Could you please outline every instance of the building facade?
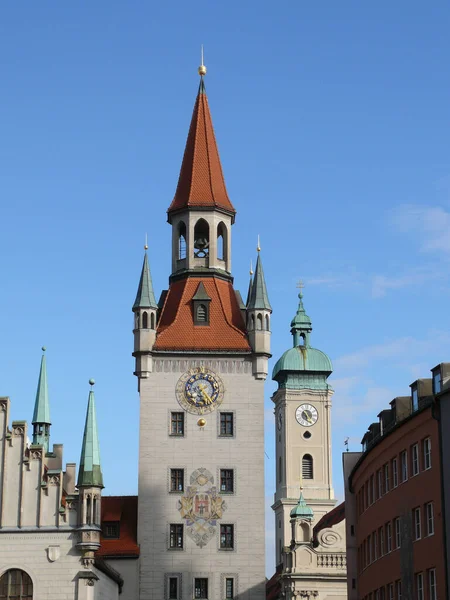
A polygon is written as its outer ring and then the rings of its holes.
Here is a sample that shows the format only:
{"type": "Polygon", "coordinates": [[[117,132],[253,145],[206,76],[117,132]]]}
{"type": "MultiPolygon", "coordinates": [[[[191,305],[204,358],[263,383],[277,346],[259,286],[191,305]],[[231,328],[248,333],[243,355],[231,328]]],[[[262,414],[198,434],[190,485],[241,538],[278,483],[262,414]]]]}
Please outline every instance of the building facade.
{"type": "Polygon", "coordinates": [[[270,354],[270,306],[259,252],[247,304],[234,288],[231,266],[232,254],[232,230],[236,212],[227,194],[214,133],[201,67],[201,81],[195,104],[175,196],[168,210],[168,221],[172,229],[172,266],[168,288],[156,303],[146,254],[134,306],[134,352],[140,399],[139,487],[138,496],[139,587],[140,600],[178,600],[182,598],[210,598],[262,600],[265,595],[264,512],[264,387],[270,354]]]}
{"type": "Polygon", "coordinates": [[[26,421],[10,421],[11,403],[8,397],[0,398],[0,599],[106,600],[118,598],[123,581],[116,571],[95,555],[100,546],[101,500],[103,481],[101,469],[95,408],[94,391],[90,390],[78,477],[75,463],[63,464],[63,445],[59,444],[50,445],[51,424],[47,380],[45,353],[42,357],[31,431],[26,421]]]}
{"type": "Polygon", "coordinates": [[[450,365],[444,363],[433,369],[433,378],[416,380],[411,386],[411,395],[394,398],[389,408],[378,415],[378,422],[371,424],[362,441],[363,449],[361,453],[344,453],[343,462],[346,485],[347,551],[349,575],[348,598],[356,600],[396,600],[414,598],[418,600],[437,600],[448,598],[446,532],[445,508],[449,500],[447,491],[448,485],[445,474],[449,464],[448,454],[443,453],[447,446],[447,432],[450,425],[449,398],[450,365]]]}
{"type": "Polygon", "coordinates": [[[291,324],[293,347],[286,351],[274,366],[272,377],[279,385],[272,399],[275,405],[276,439],[276,489],[273,507],[275,514],[276,555],[277,565],[281,565],[280,574],[280,590],[284,597],[317,598],[321,600],[334,600],[347,598],[344,510],[340,510],[340,518],[326,520],[336,505],[332,482],[331,455],[331,411],[333,390],[327,380],[332,371],[331,361],[326,354],[312,347],[310,343],[312,325],[303,305],[303,296],[300,292],[298,310],[291,324]]]}

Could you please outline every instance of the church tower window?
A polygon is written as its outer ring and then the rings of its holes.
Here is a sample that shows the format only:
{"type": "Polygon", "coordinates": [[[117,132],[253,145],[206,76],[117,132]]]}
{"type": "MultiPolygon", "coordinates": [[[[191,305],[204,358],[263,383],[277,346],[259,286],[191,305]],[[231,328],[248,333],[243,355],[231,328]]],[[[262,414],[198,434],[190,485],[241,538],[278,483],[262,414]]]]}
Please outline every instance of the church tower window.
{"type": "Polygon", "coordinates": [[[10,569],[4,573],[0,579],[0,598],[7,600],[15,600],[20,598],[22,600],[33,600],[33,585],[31,579],[27,573],[18,569],[10,569]]]}
{"type": "Polygon", "coordinates": [[[178,257],[180,260],[186,258],[186,226],[185,224],[182,220],[179,224],[178,229],[179,236],[178,241],[178,257]]]}
{"type": "Polygon", "coordinates": [[[307,454],[306,453],[303,457],[302,462],[302,475],[303,479],[313,479],[313,459],[311,455],[307,454]]]}
{"type": "Polygon", "coordinates": [[[222,221],[217,228],[217,256],[218,260],[227,261],[227,250],[228,252],[227,243],[227,229],[224,223],[222,221]]]}
{"type": "Polygon", "coordinates": [[[199,304],[197,308],[197,310],[196,319],[198,323],[203,323],[207,321],[207,312],[206,305],[204,304],[199,304]]]}
{"type": "Polygon", "coordinates": [[[196,224],[194,230],[194,256],[197,258],[206,258],[209,254],[209,226],[206,220],[202,219],[199,219],[196,224]]]}
{"type": "Polygon", "coordinates": [[[148,314],[145,310],[142,315],[142,328],[144,329],[148,329],[148,314]]]}

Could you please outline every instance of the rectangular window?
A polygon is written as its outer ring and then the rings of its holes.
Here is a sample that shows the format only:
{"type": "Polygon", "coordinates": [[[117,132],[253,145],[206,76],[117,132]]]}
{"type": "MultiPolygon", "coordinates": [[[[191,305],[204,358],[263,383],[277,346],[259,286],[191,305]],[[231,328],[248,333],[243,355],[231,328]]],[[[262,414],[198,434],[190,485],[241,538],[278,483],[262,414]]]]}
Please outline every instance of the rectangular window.
{"type": "Polygon", "coordinates": [[[102,523],[102,534],[105,539],[119,539],[120,535],[120,521],[112,521],[106,522],[106,521],[102,523]]]}
{"type": "Polygon", "coordinates": [[[375,600],[381,600],[380,597],[380,591],[378,588],[375,592],[375,600]]]}
{"type": "Polygon", "coordinates": [[[403,482],[407,481],[408,477],[408,456],[406,451],[402,451],[401,456],[401,482],[403,482]]]}
{"type": "Polygon", "coordinates": [[[377,531],[374,531],[373,536],[374,554],[374,560],[375,562],[378,558],[378,538],[377,531]]]}
{"type": "Polygon", "coordinates": [[[194,595],[195,599],[207,599],[208,597],[208,579],[206,578],[195,578],[194,583],[194,595]]]}
{"type": "Polygon", "coordinates": [[[392,461],[392,476],[393,488],[396,488],[398,485],[398,467],[397,458],[394,458],[392,461]]]}
{"type": "Polygon", "coordinates": [[[226,578],[225,581],[225,596],[226,600],[233,600],[234,598],[234,579],[232,578],[226,578]]]}
{"type": "Polygon", "coordinates": [[[378,498],[382,498],[381,497],[383,494],[383,486],[382,475],[382,471],[381,469],[377,471],[378,485],[378,498]]]}
{"type": "Polygon", "coordinates": [[[434,514],[433,503],[427,503],[425,506],[427,536],[430,536],[434,534],[434,514]]]}
{"type": "Polygon", "coordinates": [[[232,437],[234,434],[234,418],[233,420],[234,414],[232,413],[227,413],[223,412],[225,413],[220,413],[220,436],[227,437],[232,437]]]}
{"type": "Polygon", "coordinates": [[[419,451],[418,444],[414,444],[411,449],[412,474],[413,477],[419,473],[419,451]]]}
{"type": "Polygon", "coordinates": [[[368,563],[371,564],[373,560],[372,549],[372,536],[369,534],[367,542],[368,546],[368,563]]]}
{"type": "Polygon", "coordinates": [[[431,438],[426,438],[423,442],[424,465],[424,469],[427,470],[431,468],[431,438]]]}
{"type": "Polygon", "coordinates": [[[384,490],[386,494],[389,491],[390,487],[389,468],[389,464],[385,464],[384,467],[384,490]]]}
{"type": "Polygon", "coordinates": [[[441,390],[441,376],[440,367],[433,371],[433,392],[434,394],[438,394],[441,390]]]}
{"type": "Polygon", "coordinates": [[[392,551],[392,526],[391,522],[390,522],[386,524],[386,548],[388,554],[392,551]]]}
{"type": "Polygon", "coordinates": [[[397,600],[402,600],[402,587],[401,582],[399,579],[396,583],[397,593],[397,600]]]}
{"type": "Polygon", "coordinates": [[[184,469],[180,469],[171,469],[170,492],[180,492],[184,491],[184,469]]]}
{"type": "Polygon", "coordinates": [[[421,537],[421,509],[422,508],[418,507],[414,509],[413,508],[413,512],[414,534],[414,539],[418,541],[421,537]]]}
{"type": "Polygon", "coordinates": [[[429,600],[437,600],[437,591],[436,576],[436,572],[434,568],[428,571],[429,593],[429,600]]]}
{"type": "Polygon", "coordinates": [[[416,600],[424,600],[423,576],[423,573],[417,573],[416,576],[416,600]]]}
{"type": "Polygon", "coordinates": [[[181,549],[183,548],[183,524],[170,524],[170,537],[169,544],[170,548],[174,548],[181,549]]]}
{"type": "Polygon", "coordinates": [[[400,548],[401,546],[401,541],[400,522],[400,518],[396,518],[394,522],[395,524],[395,545],[396,549],[400,548]]]}
{"type": "Polygon", "coordinates": [[[234,474],[233,469],[220,469],[220,488],[221,492],[226,492],[230,493],[234,492],[234,474]]]}
{"type": "Polygon", "coordinates": [[[385,589],[384,585],[381,589],[380,587],[380,600],[386,600],[385,589]]]}
{"type": "Polygon", "coordinates": [[[370,480],[370,491],[371,491],[370,495],[371,499],[371,503],[372,505],[375,501],[375,479],[374,475],[371,475],[370,480]]]}
{"type": "Polygon", "coordinates": [[[414,387],[412,390],[412,410],[414,411],[418,410],[419,404],[418,392],[417,387],[414,387]]]}
{"type": "Polygon", "coordinates": [[[394,600],[394,584],[392,583],[388,585],[388,600],[394,600]]]}
{"type": "Polygon", "coordinates": [[[384,556],[384,528],[380,526],[379,531],[380,550],[380,557],[384,556]]]}
{"type": "Polygon", "coordinates": [[[234,549],[234,526],[227,524],[220,524],[220,549],[234,549]]]}
{"type": "Polygon", "coordinates": [[[169,586],[168,584],[169,590],[169,600],[178,600],[178,578],[176,577],[169,577],[169,586]]]}
{"type": "Polygon", "coordinates": [[[183,412],[171,412],[171,427],[170,431],[172,436],[184,436],[184,416],[185,416],[183,412]]]}

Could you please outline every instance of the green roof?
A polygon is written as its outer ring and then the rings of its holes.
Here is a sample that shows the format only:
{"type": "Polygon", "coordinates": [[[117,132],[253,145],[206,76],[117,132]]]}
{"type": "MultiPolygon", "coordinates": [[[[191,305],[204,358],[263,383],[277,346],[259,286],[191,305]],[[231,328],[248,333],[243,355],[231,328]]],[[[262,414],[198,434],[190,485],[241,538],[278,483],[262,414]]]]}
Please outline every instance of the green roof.
{"type": "Polygon", "coordinates": [[[273,369],[272,377],[274,380],[281,371],[295,372],[318,372],[331,374],[333,370],[330,358],[323,352],[314,348],[303,346],[297,346],[286,351],[276,363],[273,369]]]}
{"type": "Polygon", "coordinates": [[[207,301],[211,300],[211,299],[206,290],[203,282],[201,281],[198,286],[195,294],[192,299],[193,300],[207,300],[207,301]]]}
{"type": "Polygon", "coordinates": [[[272,310],[268,297],[264,274],[261,258],[259,252],[258,254],[254,276],[251,288],[249,301],[246,309],[251,309],[272,310]]]}
{"type": "Polygon", "coordinates": [[[50,415],[47,378],[46,365],[45,348],[43,347],[42,349],[44,353],[41,359],[40,371],[35,402],[32,424],[51,424],[50,415]]]}
{"type": "Polygon", "coordinates": [[[133,306],[133,310],[139,308],[150,308],[157,309],[157,306],[154,294],[147,254],[147,252],[145,252],[143,264],[136,298],[133,306]]]}
{"type": "Polygon", "coordinates": [[[78,487],[87,486],[103,487],[103,480],[101,468],[100,452],[99,445],[94,393],[91,388],[89,395],[81,455],[77,485],[78,487]]]}
{"type": "Polygon", "coordinates": [[[290,515],[293,518],[301,518],[309,520],[313,520],[314,514],[313,509],[309,507],[304,499],[302,491],[297,505],[291,510],[290,515]]]}

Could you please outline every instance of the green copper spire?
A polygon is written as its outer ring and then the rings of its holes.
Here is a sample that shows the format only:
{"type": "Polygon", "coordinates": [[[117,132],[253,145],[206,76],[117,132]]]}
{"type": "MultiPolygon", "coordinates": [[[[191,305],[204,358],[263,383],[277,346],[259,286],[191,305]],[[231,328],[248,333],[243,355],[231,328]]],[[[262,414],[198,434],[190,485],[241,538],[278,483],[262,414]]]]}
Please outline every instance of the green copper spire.
{"type": "MultiPolygon", "coordinates": [[[[97,425],[95,406],[95,399],[93,389],[89,391],[89,397],[85,425],[78,478],[77,487],[88,486],[103,487],[103,480],[101,468],[100,454],[97,425]]],[[[95,382],[92,378],[89,382],[92,387],[95,382]]]]}
{"type": "Polygon", "coordinates": [[[298,285],[300,289],[299,298],[299,305],[295,316],[291,322],[291,332],[293,335],[293,343],[294,347],[301,345],[302,337],[304,341],[304,345],[306,348],[310,347],[310,334],[312,330],[311,318],[306,313],[303,304],[303,296],[302,292],[303,284],[301,281],[298,285]]]}
{"type": "MultiPolygon", "coordinates": [[[[133,306],[133,310],[139,308],[150,308],[157,309],[157,306],[154,294],[147,254],[147,252],[145,252],[143,265],[138,289],[135,301],[133,306]]],[[[147,244],[144,248],[147,249],[147,244]]]]}
{"type": "Polygon", "coordinates": [[[305,500],[301,491],[298,503],[291,511],[289,515],[293,518],[299,518],[307,520],[312,520],[314,516],[313,509],[308,506],[305,500]]]}
{"type": "Polygon", "coordinates": [[[48,448],[51,421],[50,420],[50,415],[48,391],[46,364],[45,352],[46,348],[42,347],[43,354],[41,360],[40,372],[39,377],[32,422],[33,426],[33,444],[38,444],[44,446],[46,452],[48,448]]]}
{"type": "Polygon", "coordinates": [[[247,305],[247,309],[253,309],[272,310],[268,297],[262,263],[260,254],[258,250],[258,255],[255,270],[254,278],[251,287],[250,297],[247,305]]]}

